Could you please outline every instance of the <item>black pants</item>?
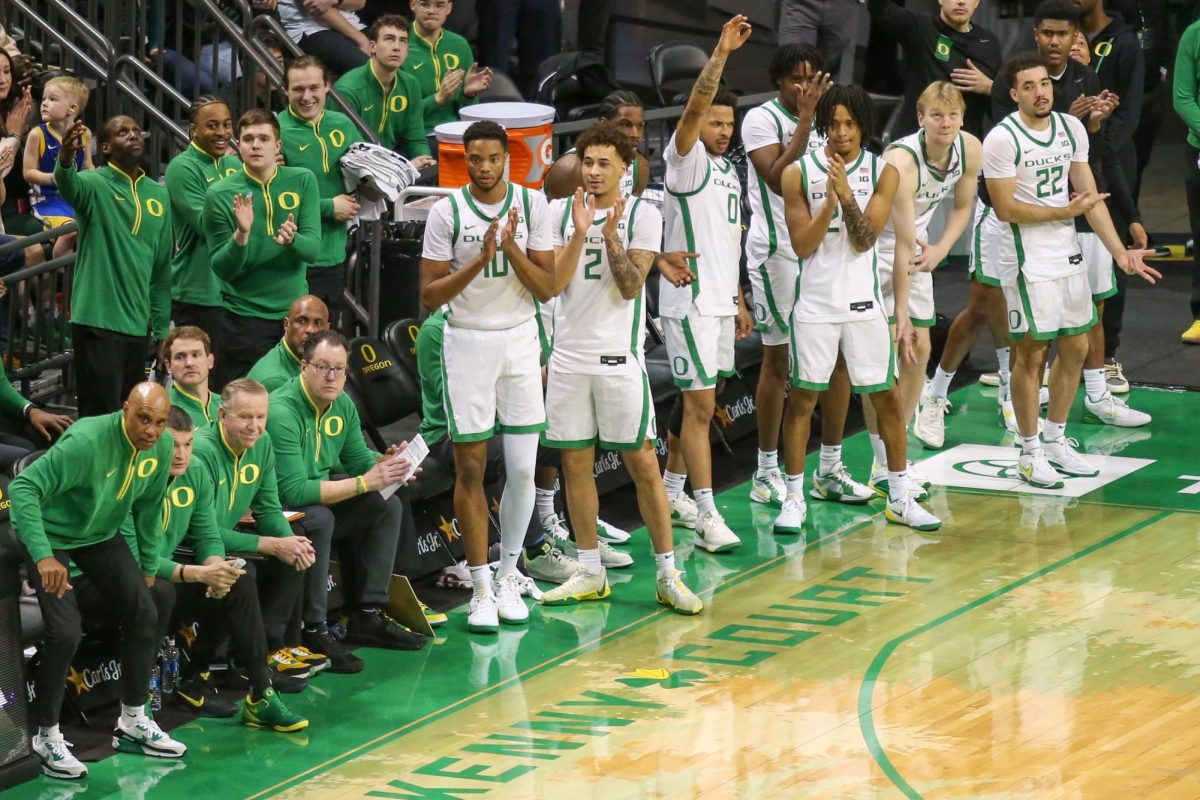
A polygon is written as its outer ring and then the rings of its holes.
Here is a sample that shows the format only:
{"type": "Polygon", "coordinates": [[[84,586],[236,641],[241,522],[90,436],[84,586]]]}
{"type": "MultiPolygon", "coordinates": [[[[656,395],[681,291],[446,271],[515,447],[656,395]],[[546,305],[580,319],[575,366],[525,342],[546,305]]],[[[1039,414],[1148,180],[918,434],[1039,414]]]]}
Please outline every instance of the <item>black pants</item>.
{"type": "MultiPolygon", "coordinates": [[[[72,560],[95,590],[100,607],[115,615],[121,630],[122,702],[128,706],[146,703],[152,662],[156,654],[156,636],[158,620],[154,599],[123,537],[116,534],[105,542],[71,550],[55,550],[54,557],[66,567],[72,560]]],[[[39,649],[39,662],[35,677],[37,692],[34,714],[36,723],[41,726],[57,725],[69,666],[83,635],[81,605],[92,607],[88,593],[82,596],[74,590],[66,592],[61,599],[45,591],[35,564],[29,570],[30,581],[36,591],[45,629],[39,649]]]]}
{"type": "MultiPolygon", "coordinates": [[[[526,97],[532,97],[536,90],[535,81],[537,68],[545,60],[560,51],[561,33],[561,7],[557,0],[476,0],[476,11],[480,20],[479,59],[480,64],[510,75],[526,97]],[[512,67],[512,59],[514,39],[516,43],[518,62],[516,72],[512,67]]],[[[470,64],[462,64],[461,69],[468,69],[470,64]]]]}
{"type": "MultiPolygon", "coordinates": [[[[222,363],[223,319],[225,311],[223,307],[215,307],[172,301],[172,321],[175,327],[180,327],[189,325],[198,327],[206,333],[210,340],[210,351],[215,357],[217,365],[222,363]]],[[[210,386],[210,388],[217,389],[218,387],[210,386]]]]}
{"type": "Polygon", "coordinates": [[[386,501],[379,492],[370,492],[330,506],[317,505],[300,508],[306,515],[299,523],[316,551],[316,562],[306,573],[303,619],[306,626],[315,626],[326,622],[329,566],[334,542],[338,544],[344,597],[349,608],[384,606],[388,601],[388,590],[401,528],[403,509],[399,493],[407,490],[402,488],[386,501]]]}
{"type": "Polygon", "coordinates": [[[343,298],[346,285],[347,269],[345,263],[326,267],[309,267],[307,271],[308,293],[321,299],[328,306],[330,326],[336,330],[341,330],[342,321],[340,317],[343,306],[343,298]]]}
{"type": "Polygon", "coordinates": [[[188,677],[208,670],[216,656],[217,650],[227,637],[231,642],[233,655],[238,664],[247,667],[250,679],[252,696],[257,698],[270,685],[266,661],[268,651],[262,611],[259,596],[258,576],[259,568],[254,561],[248,560],[245,567],[246,574],[237,580],[227,595],[219,599],[206,597],[207,586],[196,583],[180,584],[177,588],[179,615],[186,621],[193,620],[199,622],[199,633],[191,651],[191,659],[185,673],[188,677]]]}
{"type": "MultiPolygon", "coordinates": [[[[324,30],[316,33],[304,35],[299,42],[299,46],[305,53],[316,56],[333,72],[340,75],[366,63],[368,56],[358,49],[354,42],[338,31],[324,30]]],[[[470,66],[464,64],[464,69],[470,66]]]]}
{"type": "MultiPolygon", "coordinates": [[[[1200,246],[1200,169],[1197,165],[1197,160],[1200,156],[1200,150],[1187,143],[1185,147],[1186,167],[1186,187],[1191,237],[1200,246]]],[[[1193,247],[1192,281],[1191,298],[1190,304],[1193,320],[1200,320],[1200,247],[1193,247]]]]}
{"type": "Polygon", "coordinates": [[[129,393],[136,384],[145,380],[149,349],[148,337],[136,337],[73,323],[73,342],[79,417],[102,415],[120,410],[129,393]]]}
{"type": "Polygon", "coordinates": [[[1137,160],[1136,177],[1130,182],[1135,202],[1139,201],[1142,176],[1151,157],[1156,137],[1163,124],[1167,111],[1171,104],[1171,83],[1163,81],[1156,84],[1155,88],[1144,95],[1142,113],[1133,137],[1137,160]]]}
{"type": "Polygon", "coordinates": [[[243,316],[226,311],[223,320],[223,347],[221,355],[216,362],[215,368],[218,374],[217,386],[222,387],[231,380],[245,376],[258,360],[277,344],[282,334],[282,321],[243,316]]]}

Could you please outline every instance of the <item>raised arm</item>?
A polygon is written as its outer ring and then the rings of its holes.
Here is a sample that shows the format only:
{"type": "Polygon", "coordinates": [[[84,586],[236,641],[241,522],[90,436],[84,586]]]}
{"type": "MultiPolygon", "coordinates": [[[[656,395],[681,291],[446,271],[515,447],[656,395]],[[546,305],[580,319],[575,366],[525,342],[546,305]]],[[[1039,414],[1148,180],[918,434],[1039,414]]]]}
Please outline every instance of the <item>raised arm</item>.
{"type": "Polygon", "coordinates": [[[784,169],[805,154],[812,127],[816,103],[833,82],[829,74],[818,72],[801,92],[797,102],[797,127],[788,143],[771,143],[758,147],[752,147],[747,123],[743,123],[742,138],[756,172],[766,183],[771,192],[781,194],[781,179],[784,169]]]}
{"type": "Polygon", "coordinates": [[[697,142],[702,122],[718,89],[726,61],[730,53],[740,48],[750,36],[751,26],[744,15],[737,15],[724,24],[717,46],[693,87],[682,115],[677,126],[675,136],[676,149],[681,156],[686,155],[697,142]]]}

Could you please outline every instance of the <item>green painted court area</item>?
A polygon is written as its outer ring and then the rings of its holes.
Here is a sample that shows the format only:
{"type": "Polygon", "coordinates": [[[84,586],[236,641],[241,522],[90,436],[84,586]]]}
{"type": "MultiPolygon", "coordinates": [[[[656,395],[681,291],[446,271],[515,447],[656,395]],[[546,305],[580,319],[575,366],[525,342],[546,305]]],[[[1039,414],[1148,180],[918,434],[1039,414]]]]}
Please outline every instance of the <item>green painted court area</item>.
{"type": "MultiPolygon", "coordinates": [[[[87,782],[74,785],[43,778],[6,793],[6,799],[80,797],[315,798],[817,798],[1200,797],[1200,749],[1194,723],[1200,698],[1200,442],[1195,432],[1200,394],[1135,387],[1129,402],[1156,417],[1145,429],[1127,430],[1081,424],[1078,408],[1067,431],[1102,471],[1095,479],[1069,479],[1061,493],[1015,491],[1016,450],[996,420],[994,390],[973,386],[956,393],[944,451],[910,453],[936,484],[929,507],[946,521],[940,532],[921,534],[885,523],[880,502],[857,508],[810,502],[806,537],[774,537],[774,510],[748,503],[746,485],[724,493],[719,504],[744,545],[729,555],[694,552],[688,534],[677,529],[678,550],[690,584],[703,592],[707,611],[689,619],[657,607],[648,539],[640,531],[628,546],[639,557],[633,569],[609,572],[614,591],[609,601],[555,609],[534,607],[529,625],[488,638],[465,633],[465,609],[454,612],[436,644],[416,654],[358,650],[368,666],[360,676],[322,675],[290,702],[313,722],[302,734],[277,734],[244,728],[229,720],[195,722],[175,732],[191,749],[183,763],[120,755],[93,765],[87,782]]],[[[865,433],[846,441],[846,463],[864,479],[870,456],[865,433]]]]}

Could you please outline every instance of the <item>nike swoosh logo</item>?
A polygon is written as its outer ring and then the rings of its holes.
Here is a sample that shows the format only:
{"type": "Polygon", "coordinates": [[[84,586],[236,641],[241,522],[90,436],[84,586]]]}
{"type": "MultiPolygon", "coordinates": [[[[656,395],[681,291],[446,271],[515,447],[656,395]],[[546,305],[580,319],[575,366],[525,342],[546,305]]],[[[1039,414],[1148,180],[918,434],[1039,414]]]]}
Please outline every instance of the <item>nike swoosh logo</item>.
{"type": "Polygon", "coordinates": [[[118,200],[119,201],[123,201],[125,198],[122,196],[118,195],[114,195],[114,199],[118,200]]]}
{"type": "Polygon", "coordinates": [[[218,485],[223,485],[227,482],[226,481],[225,479],[221,479],[218,485]]]}
{"type": "Polygon", "coordinates": [[[369,112],[373,110],[375,106],[371,104],[371,106],[364,107],[363,111],[364,113],[369,112]]]}
{"type": "Polygon", "coordinates": [[[416,63],[413,67],[413,71],[415,71],[419,69],[423,66],[424,66],[424,62],[416,63]]]}
{"type": "Polygon", "coordinates": [[[110,477],[117,472],[117,468],[112,469],[114,470],[109,471],[106,475],[106,477],[110,477]]]}
{"type": "Polygon", "coordinates": [[[303,152],[311,146],[311,144],[312,143],[301,146],[298,148],[300,152],[303,152]]]}
{"type": "Polygon", "coordinates": [[[986,43],[990,42],[990,39],[981,39],[980,38],[979,43],[986,43]]]}

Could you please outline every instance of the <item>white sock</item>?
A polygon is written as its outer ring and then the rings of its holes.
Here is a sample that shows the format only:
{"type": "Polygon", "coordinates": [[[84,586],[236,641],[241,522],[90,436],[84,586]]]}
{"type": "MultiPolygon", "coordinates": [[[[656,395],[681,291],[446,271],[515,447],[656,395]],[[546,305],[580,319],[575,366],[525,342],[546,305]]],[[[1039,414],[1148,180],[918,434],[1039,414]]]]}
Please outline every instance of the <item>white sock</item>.
{"type": "Polygon", "coordinates": [[[800,499],[803,503],[803,491],[804,475],[801,473],[796,475],[790,474],[786,475],[787,497],[790,499],[800,499]]]}
{"type": "Polygon", "coordinates": [[[687,476],[686,473],[681,474],[672,472],[668,470],[664,470],[663,479],[665,489],[669,500],[673,500],[683,491],[687,476]]]}
{"type": "Polygon", "coordinates": [[[556,514],[555,503],[555,489],[541,489],[539,488],[535,490],[535,505],[540,521],[544,524],[548,518],[556,514]]]}
{"type": "Polygon", "coordinates": [[[870,441],[874,459],[876,466],[887,466],[887,455],[885,445],[881,437],[877,434],[869,434],[870,441]]]}
{"type": "Polygon", "coordinates": [[[584,570],[591,575],[597,575],[601,574],[602,568],[599,547],[591,549],[587,549],[579,548],[577,559],[584,570]]]}
{"type": "Polygon", "coordinates": [[[929,394],[934,397],[943,398],[947,397],[949,388],[955,372],[946,372],[939,366],[935,367],[935,372],[929,383],[929,394]]]}
{"type": "Polygon", "coordinates": [[[490,566],[486,564],[479,566],[472,566],[468,568],[472,579],[474,596],[492,596],[493,592],[490,566]]]}
{"type": "Polygon", "coordinates": [[[998,371],[1002,381],[1006,384],[1009,383],[1011,375],[1010,364],[1011,347],[1007,347],[996,348],[995,352],[998,364],[998,371]]]}
{"type": "Polygon", "coordinates": [[[832,472],[841,461],[842,449],[842,445],[828,445],[822,444],[820,449],[818,473],[823,475],[832,472]]]}
{"type": "Polygon", "coordinates": [[[122,718],[127,722],[134,722],[143,718],[146,716],[145,705],[137,705],[133,706],[122,704],[122,718]]]}
{"type": "Polygon", "coordinates": [[[888,469],[888,487],[889,501],[896,502],[900,502],[904,500],[908,490],[908,478],[906,470],[894,471],[888,469]]]}
{"type": "Polygon", "coordinates": [[[498,575],[504,576],[515,570],[533,514],[536,495],[534,476],[539,438],[537,434],[507,434],[502,438],[506,473],[506,480],[499,508],[501,557],[498,575]]]}
{"type": "Polygon", "coordinates": [[[1065,436],[1066,422],[1060,423],[1053,422],[1047,419],[1044,424],[1042,436],[1043,441],[1047,443],[1054,442],[1065,436]]]}
{"type": "Polygon", "coordinates": [[[1104,368],[1098,368],[1096,369],[1082,369],[1083,376],[1086,394],[1089,400],[1093,402],[1100,402],[1108,392],[1104,368]]]}
{"type": "Polygon", "coordinates": [[[676,570],[675,563],[675,554],[673,550],[663,553],[655,553],[654,556],[657,569],[657,577],[662,578],[671,574],[676,570]]]}
{"type": "Polygon", "coordinates": [[[517,571],[517,564],[520,556],[524,548],[514,551],[510,551],[502,549],[499,564],[496,575],[500,578],[517,571]]]}
{"type": "Polygon", "coordinates": [[[1022,455],[1032,455],[1036,454],[1042,450],[1042,443],[1039,437],[1035,435],[1030,437],[1021,436],[1021,449],[1022,455]]]}
{"type": "Polygon", "coordinates": [[[712,488],[706,489],[696,489],[693,494],[698,510],[700,517],[709,512],[717,514],[712,488]]]}
{"type": "Polygon", "coordinates": [[[765,471],[778,468],[778,450],[764,451],[760,449],[758,452],[758,471],[765,471]]]}
{"type": "Polygon", "coordinates": [[[60,733],[59,726],[60,725],[56,724],[51,726],[39,726],[38,735],[44,738],[57,735],[60,733]]]}

